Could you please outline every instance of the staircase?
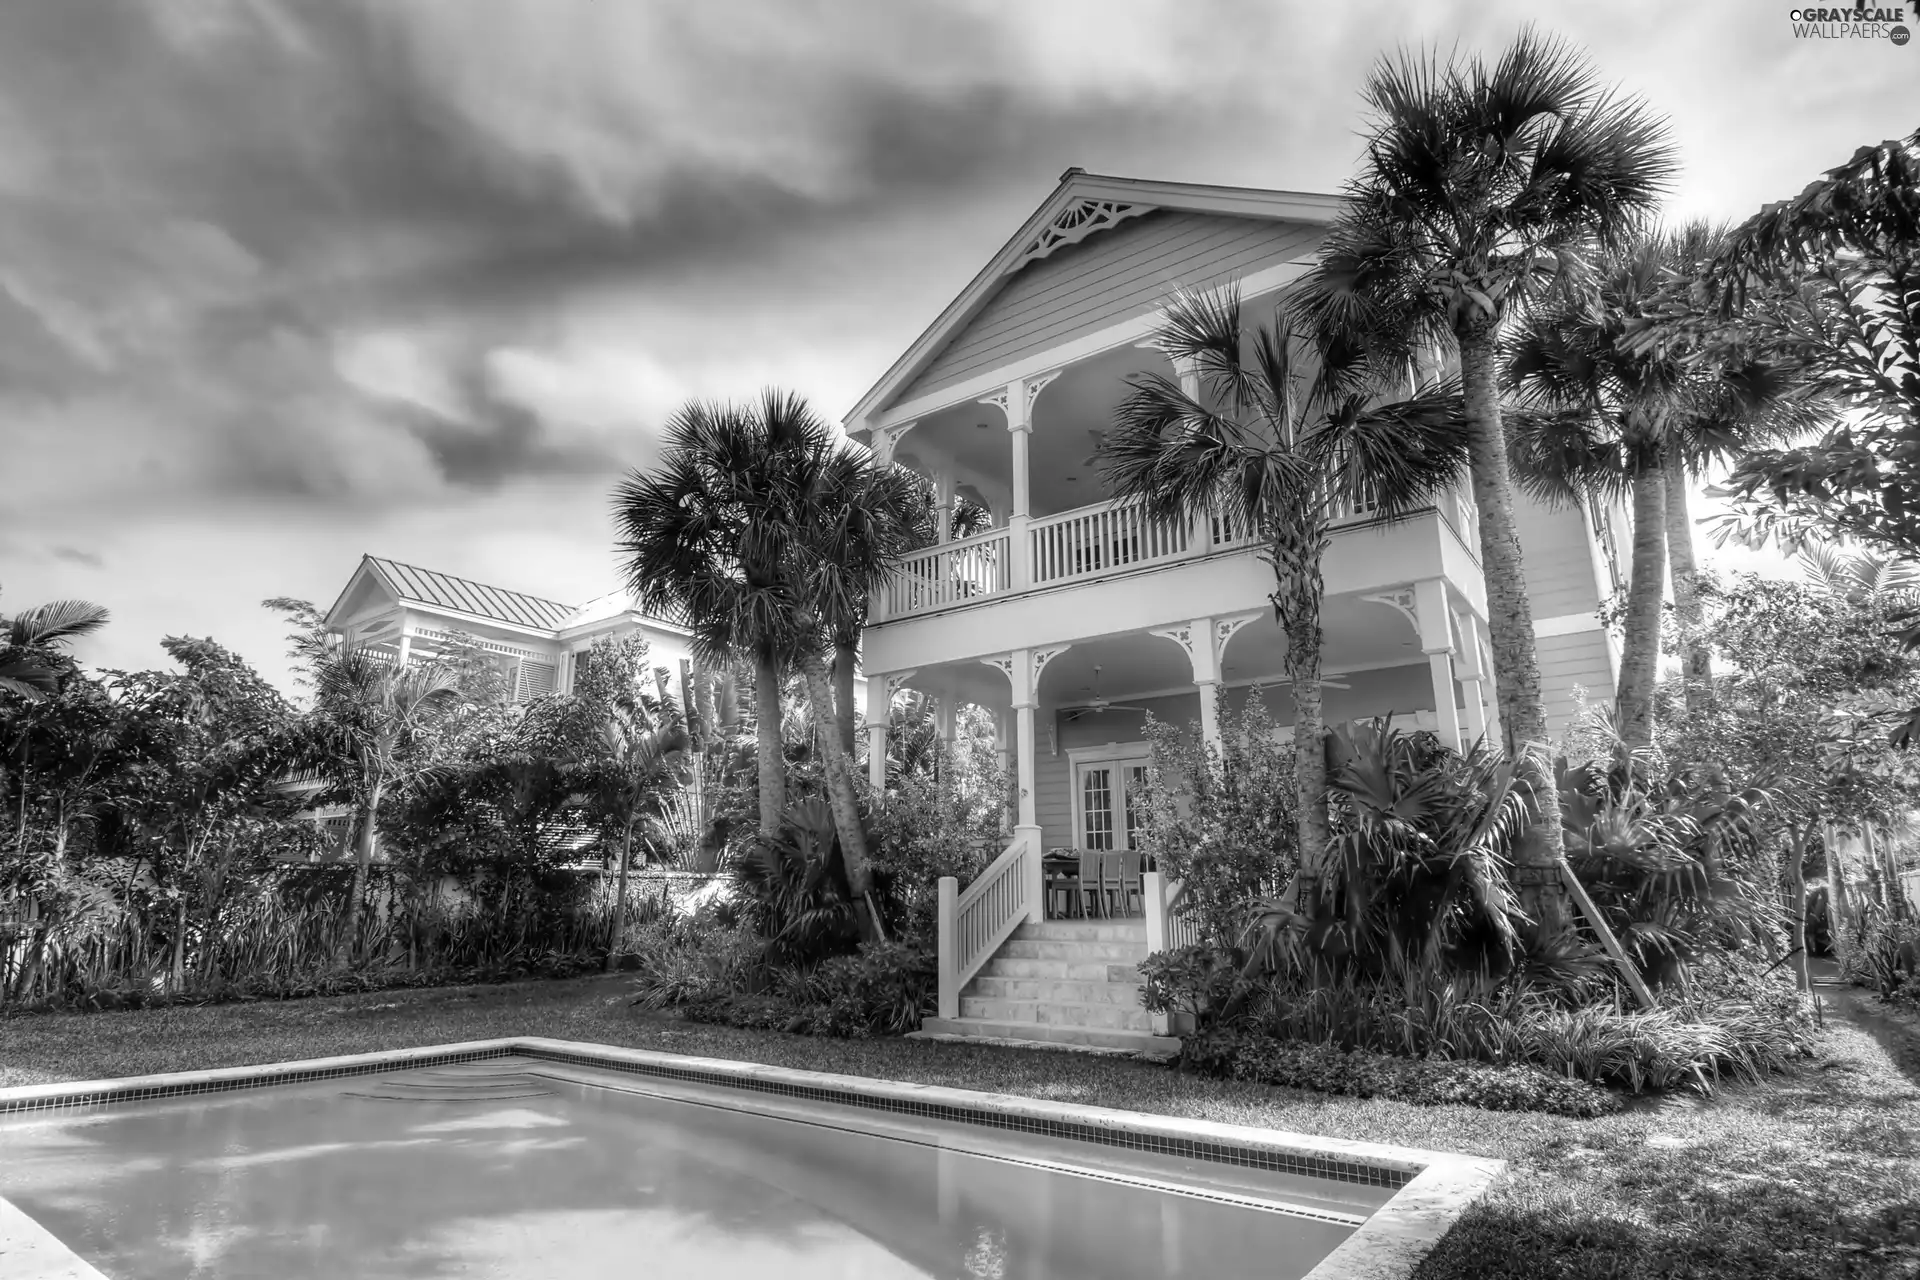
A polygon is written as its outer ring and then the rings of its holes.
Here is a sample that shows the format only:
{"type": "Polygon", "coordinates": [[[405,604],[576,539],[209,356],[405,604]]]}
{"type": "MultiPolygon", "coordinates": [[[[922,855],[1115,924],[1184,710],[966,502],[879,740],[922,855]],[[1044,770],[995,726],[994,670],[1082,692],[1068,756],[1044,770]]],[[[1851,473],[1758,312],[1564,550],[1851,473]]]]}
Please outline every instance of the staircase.
{"type": "Polygon", "coordinates": [[[925,1018],[920,1036],[958,1036],[1032,1042],[1159,1055],[1178,1052],[1179,1040],[1153,1034],[1150,1016],[1141,1006],[1139,963],[1148,953],[1146,921],[1057,921],[1019,923],[960,991],[958,1018],[925,1018]]]}

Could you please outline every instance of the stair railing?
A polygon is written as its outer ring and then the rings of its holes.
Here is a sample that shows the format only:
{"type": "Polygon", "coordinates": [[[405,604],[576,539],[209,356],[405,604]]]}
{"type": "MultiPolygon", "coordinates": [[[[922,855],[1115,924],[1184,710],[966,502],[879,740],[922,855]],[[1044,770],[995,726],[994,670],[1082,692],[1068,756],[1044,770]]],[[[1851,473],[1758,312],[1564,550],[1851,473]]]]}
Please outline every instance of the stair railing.
{"type": "MultiPolygon", "coordinates": [[[[1146,872],[1142,878],[1148,955],[1194,945],[1199,939],[1197,924],[1192,916],[1185,883],[1156,872],[1146,872]]],[[[1150,1015],[1154,1034],[1162,1036],[1175,1035],[1188,1028],[1173,1027],[1169,1013],[1157,1012],[1150,1015]]]]}
{"type": "Polygon", "coordinates": [[[1039,847],[1024,832],[1016,834],[1006,849],[962,891],[955,877],[942,877],[938,883],[938,1016],[944,1019],[958,1018],[960,992],[1018,925],[1035,912],[1039,905],[1036,894],[1039,847]]]}

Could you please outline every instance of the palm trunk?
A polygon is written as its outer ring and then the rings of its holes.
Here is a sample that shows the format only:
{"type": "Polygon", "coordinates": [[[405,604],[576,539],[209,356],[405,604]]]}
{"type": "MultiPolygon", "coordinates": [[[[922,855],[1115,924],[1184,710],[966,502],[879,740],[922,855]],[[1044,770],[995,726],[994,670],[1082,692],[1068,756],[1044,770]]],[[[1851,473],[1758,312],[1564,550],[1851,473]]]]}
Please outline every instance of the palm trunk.
{"type": "Polygon", "coordinates": [[[376,837],[378,809],[384,788],[384,778],[375,777],[371,785],[367,799],[360,812],[355,837],[355,857],[343,937],[336,946],[336,961],[357,938],[364,907],[364,899],[376,837]]]}
{"type": "MultiPolygon", "coordinates": [[[[871,897],[871,872],[865,840],[846,755],[841,749],[838,736],[830,731],[818,734],[831,807],[851,890],[854,896],[865,899],[874,935],[884,936],[883,927],[871,897]]],[[[831,707],[832,690],[824,661],[819,653],[810,651],[801,657],[801,668],[816,724],[826,720],[831,707]]]]}
{"type": "MultiPolygon", "coordinates": [[[[1804,870],[1807,841],[1811,838],[1813,824],[1809,822],[1804,829],[1795,824],[1789,826],[1790,856],[1786,870],[1791,893],[1790,928],[1790,953],[1799,990],[1810,994],[1812,990],[1805,924],[1807,892],[1804,870]]],[[[1815,1000],[1815,1010],[1818,1017],[1819,1007],[1815,1000]]]]}
{"type": "Polygon", "coordinates": [[[1688,478],[1684,461],[1675,451],[1665,462],[1664,500],[1667,546],[1676,618],[1682,632],[1682,673],[1688,710],[1696,714],[1704,710],[1711,682],[1711,656],[1709,648],[1694,638],[1704,619],[1698,588],[1698,570],[1689,505],[1688,478]]]}
{"type": "Polygon", "coordinates": [[[1285,670],[1290,681],[1293,710],[1294,778],[1297,808],[1298,866],[1288,891],[1287,906],[1297,921],[1310,918],[1323,876],[1331,837],[1321,677],[1323,638],[1321,615],[1324,593],[1322,558],[1326,544],[1324,522],[1316,522],[1303,540],[1288,539],[1284,530],[1269,545],[1279,583],[1273,598],[1277,619],[1286,635],[1285,670]]]}
{"type": "MultiPolygon", "coordinates": [[[[1489,321],[1466,330],[1459,339],[1474,496],[1479,515],[1482,570],[1486,588],[1496,691],[1508,753],[1516,757],[1526,750],[1546,752],[1548,737],[1531,608],[1513,510],[1513,490],[1495,383],[1494,328],[1489,321]]],[[[1567,895],[1557,870],[1565,858],[1557,787],[1550,760],[1527,772],[1532,795],[1530,828],[1516,841],[1514,856],[1517,885],[1523,907],[1548,936],[1558,936],[1568,925],[1567,895]]]]}
{"type": "Polygon", "coordinates": [[[856,755],[857,741],[857,721],[855,704],[855,671],[857,663],[857,646],[852,640],[842,640],[836,643],[835,659],[832,675],[835,700],[835,722],[840,738],[841,748],[851,760],[856,755]]]}
{"type": "Polygon", "coordinates": [[[624,931],[630,858],[632,824],[630,819],[624,829],[617,880],[616,899],[614,906],[605,971],[610,973],[614,971],[618,947],[624,931]]]}
{"type": "Polygon", "coordinates": [[[1633,541],[1616,714],[1618,734],[1629,750],[1645,750],[1652,742],[1654,686],[1658,676],[1660,649],[1660,628],[1666,570],[1664,485],[1662,472],[1648,467],[1633,478],[1633,541]]]}
{"type": "Polygon", "coordinates": [[[770,840],[778,837],[785,805],[785,770],[781,709],[781,683],[779,666],[772,653],[763,651],[755,655],[754,698],[758,741],[757,752],[759,815],[759,833],[770,840]]]}

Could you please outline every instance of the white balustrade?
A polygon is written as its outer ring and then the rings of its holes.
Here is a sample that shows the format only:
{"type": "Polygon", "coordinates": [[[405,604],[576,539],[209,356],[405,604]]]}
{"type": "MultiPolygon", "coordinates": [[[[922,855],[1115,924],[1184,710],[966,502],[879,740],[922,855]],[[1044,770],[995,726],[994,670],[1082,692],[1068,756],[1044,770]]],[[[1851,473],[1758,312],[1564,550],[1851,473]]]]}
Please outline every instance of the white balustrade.
{"type": "Polygon", "coordinates": [[[893,617],[933,611],[970,600],[1005,593],[1011,585],[1010,568],[1011,539],[1007,531],[1001,528],[960,541],[929,547],[903,558],[879,594],[882,616],[893,617]]]}
{"type": "Polygon", "coordinates": [[[954,877],[942,877],[938,883],[938,981],[939,1017],[958,1018],[960,991],[1031,911],[1032,862],[1041,856],[1024,835],[1020,835],[963,891],[954,877]]]}
{"type": "Polygon", "coordinates": [[[1029,527],[1032,584],[1036,586],[1101,576],[1114,570],[1148,565],[1184,556],[1188,550],[1187,529],[1179,523],[1151,520],[1138,502],[1108,502],[1036,520],[1029,527]]]}

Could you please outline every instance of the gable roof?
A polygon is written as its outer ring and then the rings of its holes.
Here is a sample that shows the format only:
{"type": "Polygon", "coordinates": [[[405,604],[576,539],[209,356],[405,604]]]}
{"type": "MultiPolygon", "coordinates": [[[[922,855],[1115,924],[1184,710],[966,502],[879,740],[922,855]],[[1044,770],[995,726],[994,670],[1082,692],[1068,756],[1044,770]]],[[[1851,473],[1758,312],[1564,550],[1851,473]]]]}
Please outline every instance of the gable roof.
{"type": "Polygon", "coordinates": [[[1320,224],[1332,223],[1345,204],[1342,196],[1171,182],[1091,174],[1074,167],[1065,172],[1055,190],[949,305],[842,420],[849,433],[869,430],[869,419],[915,379],[991,300],[1005,282],[1026,264],[1134,216],[1160,208],[1320,224]]]}
{"type": "Polygon", "coordinates": [[[363,581],[374,580],[400,603],[458,613],[518,629],[556,634],[631,614],[658,628],[686,631],[685,623],[644,614],[627,591],[616,591],[575,606],[383,558],[366,554],[326,616],[331,622],[363,581]]]}

